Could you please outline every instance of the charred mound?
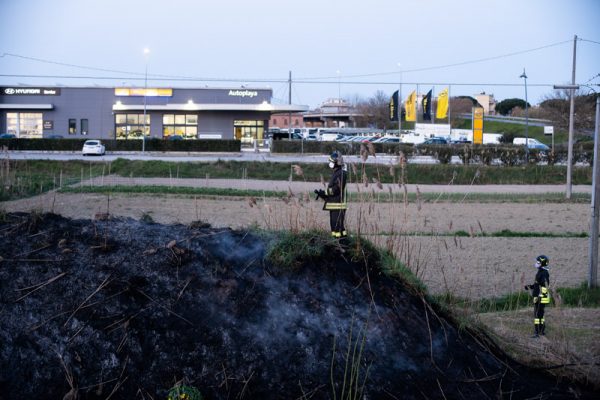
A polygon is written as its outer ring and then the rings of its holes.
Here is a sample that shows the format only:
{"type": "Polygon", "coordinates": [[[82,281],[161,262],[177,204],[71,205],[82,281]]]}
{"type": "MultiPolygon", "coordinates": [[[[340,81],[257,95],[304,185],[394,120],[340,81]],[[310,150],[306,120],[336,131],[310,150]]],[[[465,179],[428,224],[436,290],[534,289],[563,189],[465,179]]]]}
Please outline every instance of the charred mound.
{"type": "Polygon", "coordinates": [[[137,399],[165,399],[169,389],[179,382],[197,387],[206,399],[323,399],[338,398],[391,399],[554,398],[592,397],[585,390],[514,363],[466,331],[457,328],[413,289],[382,271],[377,253],[342,248],[321,238],[297,241],[293,246],[316,246],[310,255],[283,266],[266,256],[277,237],[255,232],[214,229],[201,224],[168,226],[126,219],[72,220],[50,214],[7,214],[0,225],[0,399],[26,398],[137,399]]]}

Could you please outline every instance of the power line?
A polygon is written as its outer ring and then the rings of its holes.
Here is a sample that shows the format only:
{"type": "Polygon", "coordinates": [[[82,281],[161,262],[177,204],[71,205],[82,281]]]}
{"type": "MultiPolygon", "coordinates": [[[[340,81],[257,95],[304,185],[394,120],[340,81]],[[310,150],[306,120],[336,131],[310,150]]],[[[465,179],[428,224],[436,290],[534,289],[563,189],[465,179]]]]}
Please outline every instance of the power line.
{"type": "Polygon", "coordinates": [[[600,77],[600,73],[597,74],[585,82],[584,84],[586,84],[590,82],[599,77],[600,77]]]}
{"type": "Polygon", "coordinates": [[[592,43],[596,44],[600,44],[600,42],[594,41],[592,40],[579,38],[580,41],[583,41],[592,43]]]}
{"type": "MultiPolygon", "coordinates": [[[[225,78],[191,78],[193,77],[185,78],[184,77],[178,78],[160,78],[160,75],[151,75],[155,77],[153,79],[149,73],[147,80],[152,81],[188,81],[205,82],[209,81],[220,82],[236,82],[277,83],[288,82],[287,79],[276,80],[258,79],[225,78]]],[[[47,75],[25,74],[0,74],[0,77],[38,78],[69,79],[87,79],[110,80],[121,80],[125,79],[130,80],[144,80],[146,77],[102,76],[88,76],[66,75],[47,75]]]]}
{"type": "MultiPolygon", "coordinates": [[[[541,50],[571,42],[571,40],[567,40],[530,49],[523,50],[490,57],[442,65],[403,70],[402,73],[420,72],[466,65],[500,59],[541,50]]],[[[161,78],[171,80],[196,81],[219,81],[226,82],[230,81],[237,82],[245,81],[250,82],[268,82],[272,83],[287,82],[286,79],[271,78],[265,79],[218,78],[192,77],[186,76],[153,74],[148,74],[149,77],[161,78]]],[[[133,72],[93,67],[60,62],[10,53],[3,53],[0,57],[8,56],[33,61],[76,68],[138,76],[145,76],[140,72],[133,72]]],[[[312,81],[335,79],[336,83],[349,83],[347,82],[338,82],[341,76],[335,76],[304,78],[296,78],[293,83],[322,83],[312,81]]],[[[391,75],[398,75],[399,71],[383,72],[342,76],[347,79],[391,75]]],[[[578,39],[581,40],[597,43],[586,39],[578,39]]],[[[375,84],[383,84],[379,82],[372,82],[375,84]]],[[[355,83],[363,84],[361,82],[350,82],[355,83]]],[[[99,77],[95,79],[105,79],[99,77]]]]}
{"type": "MultiPolygon", "coordinates": [[[[402,73],[406,73],[427,71],[436,69],[440,69],[477,63],[504,58],[536,51],[543,49],[560,45],[572,42],[568,40],[534,48],[496,56],[478,59],[455,63],[435,66],[403,70],[402,73]]],[[[395,71],[391,72],[384,72],[367,74],[343,76],[344,78],[367,77],[371,76],[394,75],[398,75],[401,71],[395,71]]],[[[313,80],[318,79],[338,79],[337,75],[328,77],[314,78],[304,78],[313,80]]]]}
{"type": "MultiPolygon", "coordinates": [[[[56,75],[13,74],[0,74],[0,77],[29,78],[75,79],[121,80],[125,79],[142,81],[144,77],[94,76],[56,75]]],[[[522,83],[505,83],[483,82],[413,82],[405,81],[402,85],[428,85],[437,86],[441,85],[464,86],[489,86],[512,87],[521,87],[522,83]]],[[[195,82],[214,81],[233,82],[272,83],[287,83],[287,80],[268,80],[262,79],[258,80],[233,78],[229,79],[205,78],[172,78],[168,79],[152,78],[148,78],[149,81],[188,81],[195,82]]],[[[397,81],[353,81],[327,82],[303,80],[301,81],[293,81],[294,84],[303,84],[336,85],[340,84],[357,85],[398,85],[397,81]]],[[[552,87],[555,83],[528,83],[528,86],[537,87],[552,87]]]]}
{"type": "MultiPolygon", "coordinates": [[[[145,77],[145,73],[125,71],[94,67],[80,65],[60,62],[31,57],[10,53],[1,53],[0,58],[7,56],[44,63],[70,67],[75,68],[104,72],[117,73],[145,77]]],[[[188,76],[153,74],[148,74],[148,77],[153,77],[174,80],[187,80],[210,81],[233,81],[237,82],[242,81],[249,81],[258,82],[262,81],[267,82],[287,82],[287,79],[276,80],[278,78],[270,79],[263,79],[223,78],[188,77],[188,76]]],[[[103,79],[103,77],[97,77],[97,79],[103,79]]],[[[126,79],[132,79],[134,78],[128,77],[126,79]]],[[[123,79],[121,76],[117,79],[123,79]]]]}
{"type": "Polygon", "coordinates": [[[32,57],[24,56],[16,54],[10,53],[3,53],[0,57],[4,57],[7,56],[17,58],[44,63],[57,65],[70,67],[75,68],[92,70],[106,72],[118,73],[122,73],[134,75],[139,75],[144,76],[144,73],[137,73],[125,71],[115,70],[95,67],[85,66],[60,62],[32,57]]]}
{"type": "MultiPolygon", "coordinates": [[[[125,79],[142,81],[144,77],[93,76],[55,75],[12,74],[0,74],[0,77],[29,78],[75,79],[120,80],[125,79]]],[[[487,86],[510,87],[521,87],[522,83],[506,83],[484,82],[411,82],[405,81],[402,85],[420,85],[443,86],[447,85],[458,86],[487,86]]],[[[256,83],[287,83],[287,80],[258,80],[244,79],[188,78],[174,78],[168,79],[148,78],[149,81],[182,81],[193,82],[216,81],[245,83],[249,82],[256,83]]],[[[398,85],[397,81],[340,81],[339,84],[358,85],[398,85]]],[[[303,84],[338,85],[338,82],[304,81],[293,81],[294,84],[303,84]]],[[[528,86],[537,87],[553,87],[555,83],[528,83],[528,86]]]]}

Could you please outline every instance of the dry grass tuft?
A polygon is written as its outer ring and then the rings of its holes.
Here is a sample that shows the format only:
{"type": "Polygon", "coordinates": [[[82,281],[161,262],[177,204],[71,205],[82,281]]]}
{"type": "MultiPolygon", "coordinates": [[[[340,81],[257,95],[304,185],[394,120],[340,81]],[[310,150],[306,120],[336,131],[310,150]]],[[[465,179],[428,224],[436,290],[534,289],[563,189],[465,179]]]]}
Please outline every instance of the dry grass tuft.
{"type": "Polygon", "coordinates": [[[304,173],[303,170],[300,165],[294,165],[292,166],[295,174],[300,177],[304,177],[304,173]]]}
{"type": "Polygon", "coordinates": [[[363,162],[366,162],[369,156],[369,152],[363,143],[362,145],[361,143],[360,150],[360,156],[363,162]]]}

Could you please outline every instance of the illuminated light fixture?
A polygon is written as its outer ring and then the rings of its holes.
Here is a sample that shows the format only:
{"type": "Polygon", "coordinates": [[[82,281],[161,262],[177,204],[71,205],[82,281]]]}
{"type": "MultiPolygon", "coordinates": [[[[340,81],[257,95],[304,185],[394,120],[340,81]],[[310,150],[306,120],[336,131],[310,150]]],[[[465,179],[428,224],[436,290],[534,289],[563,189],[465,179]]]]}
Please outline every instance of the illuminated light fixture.
{"type": "Polygon", "coordinates": [[[193,109],[195,106],[195,104],[193,100],[191,98],[184,106],[185,109],[193,109]]]}
{"type": "Polygon", "coordinates": [[[258,110],[263,111],[269,111],[273,109],[271,105],[270,105],[266,100],[257,106],[258,110]]]}

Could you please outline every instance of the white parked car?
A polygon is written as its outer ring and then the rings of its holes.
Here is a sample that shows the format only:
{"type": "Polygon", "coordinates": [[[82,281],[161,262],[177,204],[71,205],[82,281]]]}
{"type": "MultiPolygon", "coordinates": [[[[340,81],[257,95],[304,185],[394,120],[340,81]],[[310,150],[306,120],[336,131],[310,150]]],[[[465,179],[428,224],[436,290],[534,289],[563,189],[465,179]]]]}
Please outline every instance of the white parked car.
{"type": "Polygon", "coordinates": [[[101,142],[100,140],[87,140],[84,144],[82,150],[82,154],[83,156],[88,155],[104,155],[105,153],[105,147],[101,142]]]}

